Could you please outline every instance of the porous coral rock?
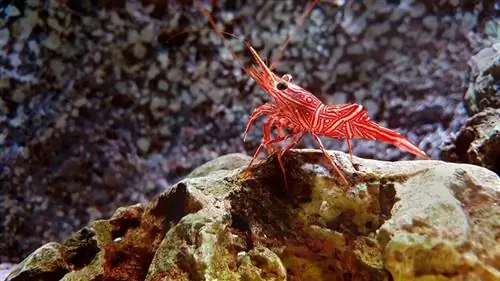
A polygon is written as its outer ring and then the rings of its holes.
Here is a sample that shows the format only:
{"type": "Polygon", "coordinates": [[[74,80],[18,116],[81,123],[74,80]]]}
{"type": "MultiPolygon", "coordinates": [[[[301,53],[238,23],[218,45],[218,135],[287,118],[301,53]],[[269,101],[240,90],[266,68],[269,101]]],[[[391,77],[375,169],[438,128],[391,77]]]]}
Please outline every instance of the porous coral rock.
{"type": "Polygon", "coordinates": [[[500,109],[486,108],[486,109],[470,118],[458,133],[455,139],[450,143],[445,143],[442,148],[441,156],[443,160],[455,162],[472,164],[484,167],[493,171],[500,175],[500,109]]]}
{"type": "Polygon", "coordinates": [[[371,160],[354,157],[352,166],[346,153],[334,153],[342,169],[351,182],[351,186],[339,186],[337,175],[328,173],[328,162],[319,150],[292,150],[285,158],[289,189],[284,190],[283,178],[274,156],[253,167],[250,176],[242,174],[247,156],[233,155],[207,163],[191,176],[170,187],[161,195],[149,203],[120,208],[110,220],[96,221],[61,244],[53,243],[45,245],[15,268],[7,280],[55,280],[46,278],[57,271],[61,280],[106,280],[110,279],[145,280],[386,280],[500,280],[500,227],[500,179],[492,172],[478,166],[431,161],[403,161],[395,163],[371,160]],[[54,250],[42,261],[33,257],[49,248],[54,250]]]}

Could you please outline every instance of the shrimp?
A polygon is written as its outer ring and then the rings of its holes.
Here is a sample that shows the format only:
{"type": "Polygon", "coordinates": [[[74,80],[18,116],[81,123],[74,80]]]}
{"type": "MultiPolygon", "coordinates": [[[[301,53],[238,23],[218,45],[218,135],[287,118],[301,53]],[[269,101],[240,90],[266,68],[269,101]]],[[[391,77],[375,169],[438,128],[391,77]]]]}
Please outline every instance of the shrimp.
{"type": "MultiPolygon", "coordinates": [[[[430,159],[427,154],[399,133],[381,126],[370,120],[366,110],[360,104],[353,104],[327,105],[309,91],[292,82],[292,77],[289,73],[279,77],[270,69],[251,45],[245,43],[257,64],[243,70],[272,98],[271,102],[265,103],[254,110],[247,122],[244,134],[244,141],[249,129],[256,119],[263,115],[268,118],[264,125],[262,141],[253,156],[246,169],[247,173],[263,147],[270,153],[276,152],[278,161],[284,176],[285,186],[287,186],[286,174],[282,158],[285,153],[300,142],[306,133],[310,133],[326,158],[346,185],[348,182],[342,172],[324,146],[320,139],[321,136],[339,139],[346,139],[350,158],[352,163],[352,150],[351,139],[359,139],[376,140],[388,143],[422,158],[430,159]],[[275,150],[272,145],[288,139],[293,139],[287,146],[280,150],[275,150]],[[271,131],[274,126],[278,129],[278,136],[272,139],[271,131]],[[285,129],[288,133],[284,134],[285,129]]],[[[215,31],[224,39],[222,32],[216,25],[209,13],[204,11],[215,31]]],[[[302,19],[310,12],[316,1],[312,1],[302,19]]]]}

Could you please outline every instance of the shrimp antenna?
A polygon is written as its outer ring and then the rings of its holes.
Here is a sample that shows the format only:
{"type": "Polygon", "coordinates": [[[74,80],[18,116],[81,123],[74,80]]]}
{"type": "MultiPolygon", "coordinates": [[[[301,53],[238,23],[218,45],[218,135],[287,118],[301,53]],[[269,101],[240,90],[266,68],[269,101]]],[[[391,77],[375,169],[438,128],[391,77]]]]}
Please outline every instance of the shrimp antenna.
{"type": "MultiPolygon", "coordinates": [[[[169,37],[167,39],[165,42],[168,42],[179,36],[183,34],[197,32],[204,30],[201,28],[192,28],[194,29],[190,29],[182,31],[177,32],[169,37]]],[[[235,34],[228,32],[221,31],[222,34],[236,38],[239,38],[235,34]]]]}
{"type": "MultiPolygon", "coordinates": [[[[241,61],[236,54],[236,53],[233,47],[228,43],[226,37],[225,39],[224,34],[225,34],[229,35],[235,38],[239,38],[236,35],[226,32],[223,31],[218,27],[210,13],[206,8],[201,8],[201,13],[203,13],[207,18],[212,27],[218,34],[222,39],[224,44],[230,51],[233,58],[241,63],[241,61]]],[[[245,67],[244,67],[242,63],[242,67],[245,72],[249,75],[249,70],[245,67]]],[[[244,42],[248,44],[246,41],[244,42]]]]}
{"type": "Polygon", "coordinates": [[[303,24],[307,17],[312,11],[315,6],[319,1],[320,0],[314,0],[310,3],[309,3],[306,9],[301,17],[297,23],[291,31],[289,32],[285,41],[279,50],[278,54],[274,61],[270,64],[270,68],[273,69],[273,65],[278,63],[282,56],[285,49],[289,44],[292,38],[292,37],[296,32],[303,24]]]}
{"type": "MultiPolygon", "coordinates": [[[[266,82],[263,75],[259,74],[261,70],[263,72],[274,81],[275,74],[271,71],[251,45],[250,43],[245,40],[245,44],[251,53],[254,60],[256,60],[260,67],[259,71],[255,66],[248,68],[243,64],[241,59],[237,56],[235,51],[231,44],[227,40],[224,36],[224,32],[218,27],[210,13],[206,8],[201,8],[201,13],[205,15],[212,27],[222,39],[224,44],[230,51],[232,55],[235,60],[241,63],[241,67],[245,72],[249,76],[254,78],[254,80],[261,84],[266,82]]],[[[244,134],[244,140],[246,137],[246,130],[244,134]]],[[[232,35],[236,38],[238,36],[232,35]]]]}
{"type": "MultiPolygon", "coordinates": [[[[240,62],[242,68],[248,76],[254,77],[254,79],[261,79],[259,74],[256,74],[255,68],[246,68],[240,59],[236,55],[236,53],[231,45],[227,41],[223,35],[223,31],[218,28],[213,18],[210,14],[208,10],[202,7],[201,11],[208,19],[213,28],[219,35],[222,39],[224,44],[228,47],[234,59],[240,62]]],[[[250,43],[245,40],[245,44],[251,53],[254,60],[256,60],[259,65],[261,70],[268,76],[275,81],[274,77],[275,77],[274,73],[271,70],[260,57],[251,45],[250,43]]]]}

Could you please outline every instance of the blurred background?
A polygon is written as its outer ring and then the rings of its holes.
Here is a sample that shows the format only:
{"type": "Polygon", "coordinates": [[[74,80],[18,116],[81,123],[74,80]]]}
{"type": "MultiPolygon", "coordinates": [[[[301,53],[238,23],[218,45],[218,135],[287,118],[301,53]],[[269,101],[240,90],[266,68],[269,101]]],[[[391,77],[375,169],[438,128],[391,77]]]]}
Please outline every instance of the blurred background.
{"type": "MultiPolygon", "coordinates": [[[[308,1],[263,0],[245,1],[203,1],[132,0],[126,1],[104,0],[59,1],[14,0],[1,2],[0,17],[0,262],[18,262],[46,241],[60,241],[92,220],[110,216],[117,207],[146,201],[203,163],[224,154],[238,152],[252,155],[260,142],[262,119],[251,129],[246,142],[241,138],[247,119],[254,108],[271,99],[242,71],[241,66],[251,62],[243,41],[249,41],[264,59],[273,58],[303,13],[308,1]],[[226,37],[236,51],[235,59],[200,11],[201,6],[207,8],[223,30],[234,35],[226,37]]],[[[451,0],[433,1],[345,1],[323,0],[317,5],[293,38],[276,69],[277,74],[291,73],[295,81],[328,104],[359,103],[365,107],[371,118],[383,126],[399,131],[435,159],[441,159],[440,147],[452,140],[471,114],[464,102],[471,56],[496,42],[495,17],[499,17],[500,5],[494,1],[451,0]]],[[[355,156],[391,161],[415,159],[412,155],[381,142],[353,140],[355,156]]],[[[326,148],[347,151],[346,141],[323,139],[326,148]]],[[[317,147],[308,136],[298,147],[317,147]]]]}

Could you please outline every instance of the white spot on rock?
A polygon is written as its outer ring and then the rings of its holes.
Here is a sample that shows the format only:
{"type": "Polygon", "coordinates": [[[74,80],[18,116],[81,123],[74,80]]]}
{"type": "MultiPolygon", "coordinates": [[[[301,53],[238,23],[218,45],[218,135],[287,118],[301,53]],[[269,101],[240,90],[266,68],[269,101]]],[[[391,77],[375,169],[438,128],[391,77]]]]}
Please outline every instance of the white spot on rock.
{"type": "Polygon", "coordinates": [[[426,11],[426,8],[424,3],[417,3],[414,7],[410,8],[410,16],[414,18],[418,18],[424,15],[426,11]]]}
{"type": "Polygon", "coordinates": [[[0,48],[7,44],[9,40],[10,36],[10,33],[8,29],[6,28],[0,30],[0,48]]]}
{"type": "Polygon", "coordinates": [[[13,53],[9,55],[9,64],[14,67],[17,68],[20,64],[21,66],[21,61],[18,53],[13,53]]]}
{"type": "Polygon", "coordinates": [[[347,48],[347,54],[354,55],[359,55],[363,54],[364,50],[363,46],[360,44],[355,44],[347,48]]]}
{"type": "Polygon", "coordinates": [[[301,169],[308,172],[312,172],[319,176],[328,177],[330,177],[330,173],[329,172],[326,168],[321,165],[317,164],[306,163],[301,166],[301,169]]]}
{"type": "Polygon", "coordinates": [[[155,29],[153,24],[152,23],[147,26],[141,31],[141,39],[145,42],[149,42],[153,41],[155,35],[154,32],[155,29]]]}
{"type": "Polygon", "coordinates": [[[345,19],[341,24],[341,25],[345,31],[345,32],[351,36],[359,36],[367,26],[366,15],[365,13],[357,18],[353,18],[355,17],[349,13],[345,15],[345,19]]]}
{"type": "Polygon", "coordinates": [[[158,97],[153,97],[152,101],[151,99],[150,110],[151,112],[155,118],[159,118],[164,115],[164,112],[163,112],[167,105],[168,104],[167,99],[158,97]]]}
{"type": "Polygon", "coordinates": [[[423,18],[422,23],[425,27],[431,30],[433,30],[437,29],[438,25],[438,18],[435,16],[430,15],[423,18]]]}
{"type": "Polygon", "coordinates": [[[140,43],[136,43],[135,45],[134,43],[133,52],[134,56],[139,59],[143,59],[146,55],[147,53],[147,49],[144,45],[140,43]]]}
{"type": "Polygon", "coordinates": [[[148,138],[142,137],[137,140],[137,145],[142,152],[148,152],[150,147],[150,140],[148,138]]]}
{"type": "Polygon", "coordinates": [[[163,91],[167,91],[168,89],[168,84],[165,80],[162,80],[158,81],[158,89],[163,91]]]}
{"type": "Polygon", "coordinates": [[[127,37],[127,41],[130,43],[134,43],[138,41],[140,37],[140,36],[137,30],[132,29],[128,31],[127,37]]]}
{"type": "Polygon", "coordinates": [[[4,10],[4,12],[8,19],[10,17],[15,17],[20,15],[21,13],[18,8],[14,5],[8,5],[4,10]]]}
{"type": "Polygon", "coordinates": [[[50,61],[50,67],[53,72],[54,72],[55,76],[59,77],[60,78],[64,72],[65,70],[65,65],[58,59],[54,59],[50,61]]]}
{"type": "Polygon", "coordinates": [[[156,64],[152,64],[148,70],[147,75],[148,79],[152,79],[156,77],[160,72],[160,70],[157,66],[156,64]]]}
{"type": "Polygon", "coordinates": [[[178,82],[182,80],[183,73],[182,73],[180,69],[176,68],[174,68],[167,72],[167,79],[172,82],[178,82]]]}
{"type": "Polygon", "coordinates": [[[60,47],[61,43],[60,39],[56,34],[52,32],[46,39],[42,41],[42,44],[49,49],[56,51],[54,50],[56,50],[60,47]]]}
{"type": "Polygon", "coordinates": [[[336,71],[339,75],[349,75],[352,71],[352,66],[350,61],[346,61],[346,62],[341,63],[337,66],[336,71]]]}
{"type": "Polygon", "coordinates": [[[28,43],[28,47],[30,51],[34,54],[38,56],[40,52],[40,49],[36,41],[34,40],[30,40],[28,43]]]}
{"type": "Polygon", "coordinates": [[[161,52],[163,53],[159,53],[157,57],[158,62],[159,62],[162,69],[166,69],[168,65],[169,61],[168,54],[165,52],[161,52]]]}

